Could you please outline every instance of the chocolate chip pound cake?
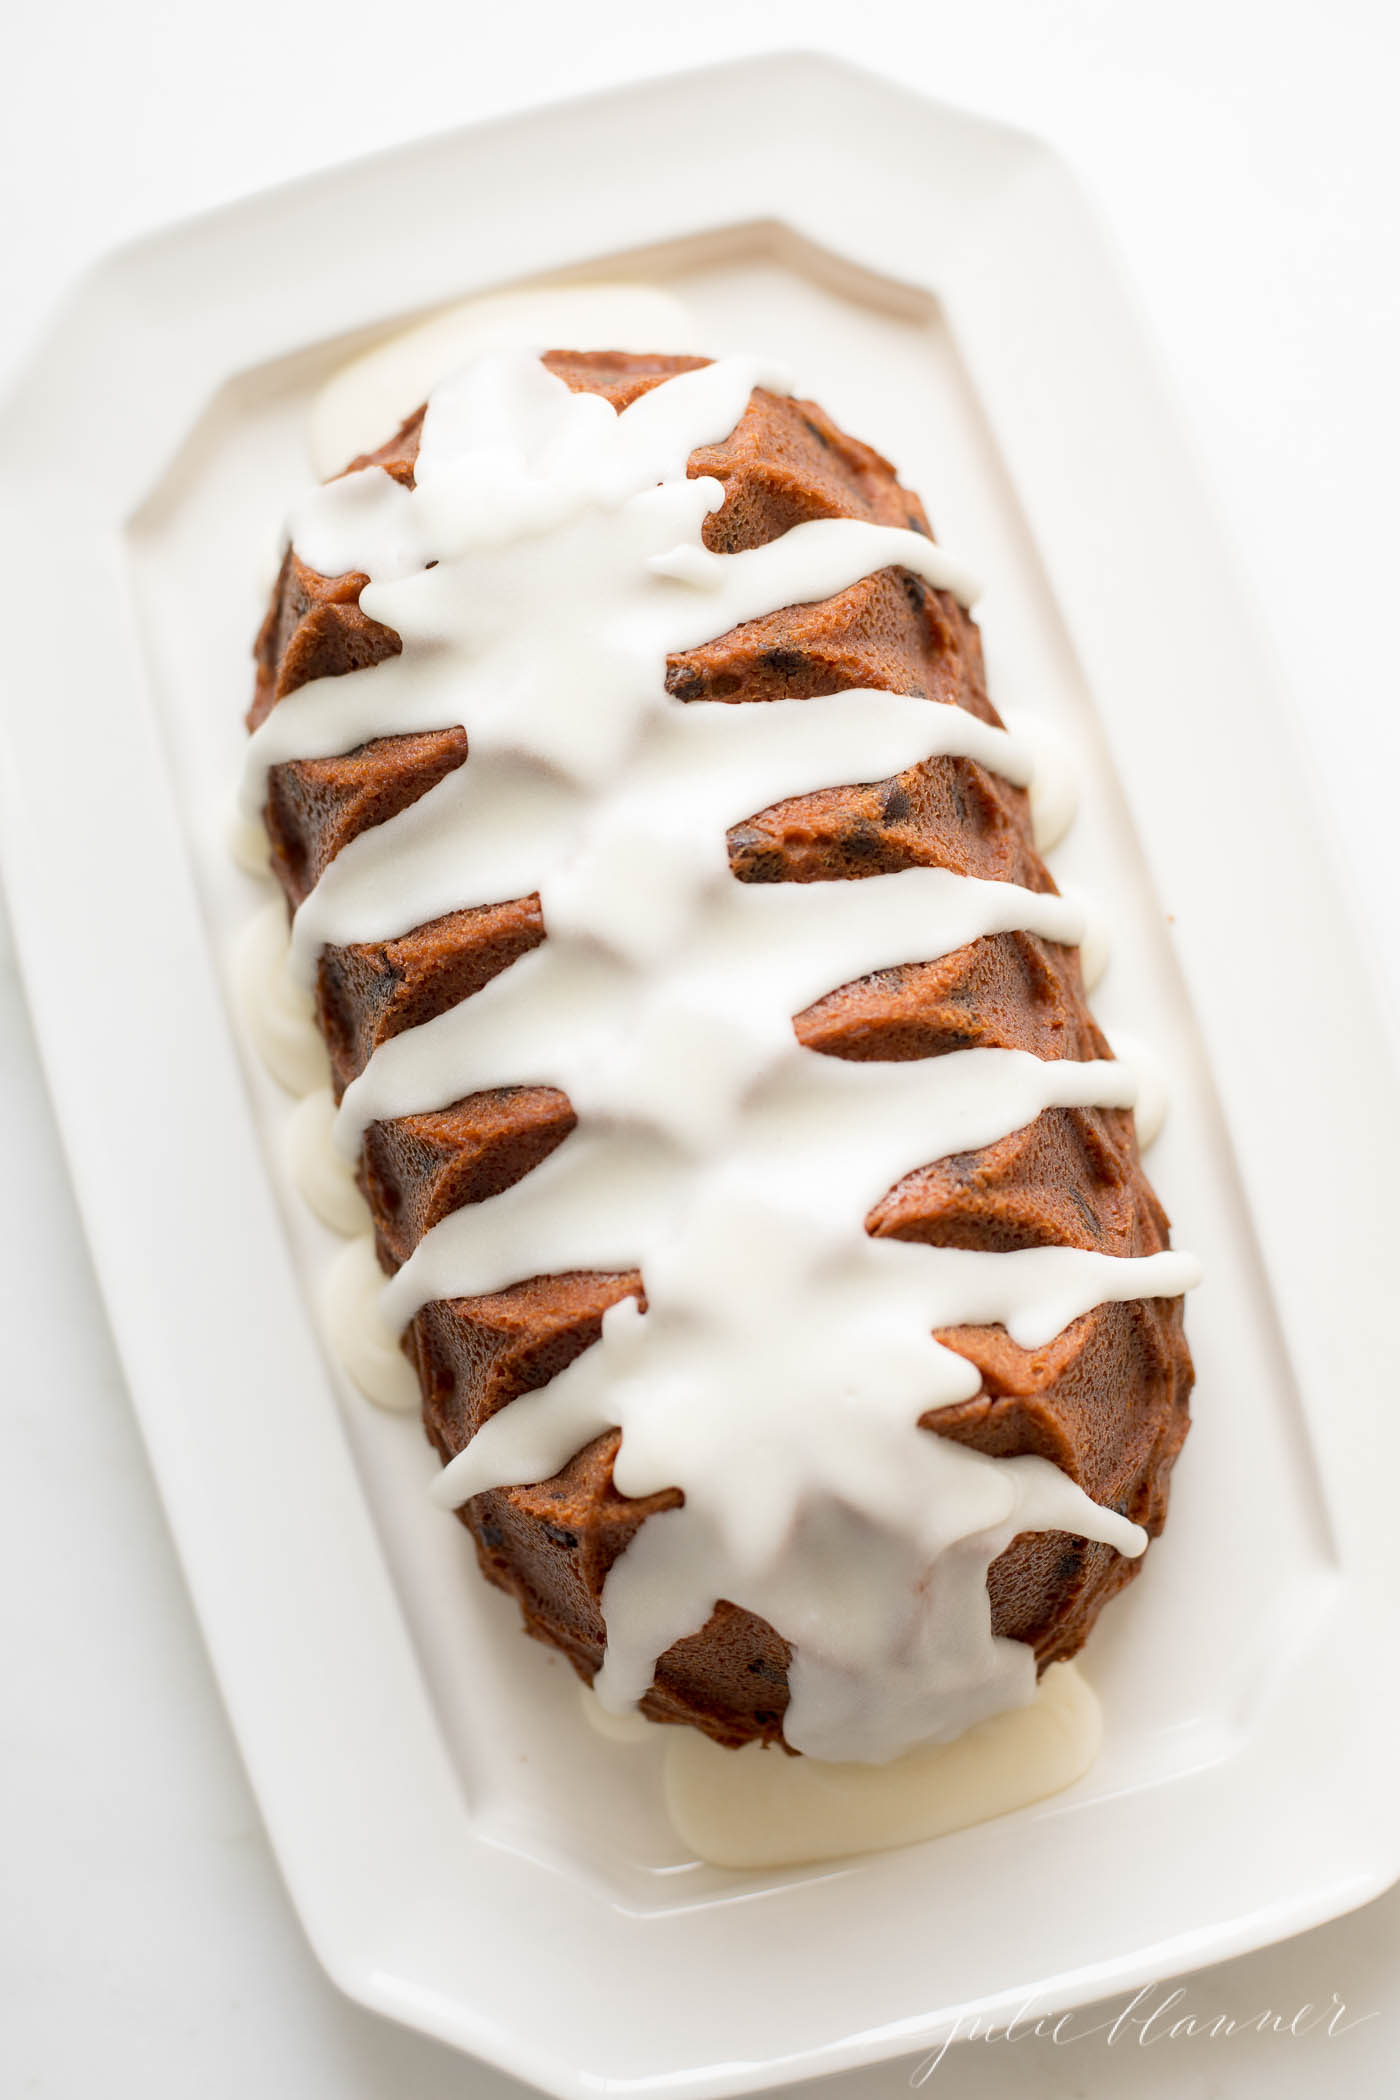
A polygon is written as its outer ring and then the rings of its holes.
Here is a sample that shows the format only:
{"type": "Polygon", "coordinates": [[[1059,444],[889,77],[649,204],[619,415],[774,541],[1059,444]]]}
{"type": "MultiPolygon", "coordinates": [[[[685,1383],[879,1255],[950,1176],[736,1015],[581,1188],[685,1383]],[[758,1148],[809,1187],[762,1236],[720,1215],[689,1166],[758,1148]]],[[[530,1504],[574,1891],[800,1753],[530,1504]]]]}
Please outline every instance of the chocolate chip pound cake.
{"type": "Polygon", "coordinates": [[[383,1306],[419,1376],[425,1429],[444,1462],[439,1497],[472,1532],[482,1571],[614,1709],[829,1758],[881,1761],[1031,1697],[1038,1669],[1073,1654],[1162,1526],[1192,1378],[1178,1295],[1195,1279],[1139,1164],[1131,1081],[1085,1004],[1076,909],[1059,895],[1032,841],[1029,759],[988,699],[969,584],[890,465],[757,360],[557,352],[482,358],[301,509],[257,645],[247,804],[261,811],[340,1101],[336,1140],[355,1161],[387,1283],[383,1306]]]}

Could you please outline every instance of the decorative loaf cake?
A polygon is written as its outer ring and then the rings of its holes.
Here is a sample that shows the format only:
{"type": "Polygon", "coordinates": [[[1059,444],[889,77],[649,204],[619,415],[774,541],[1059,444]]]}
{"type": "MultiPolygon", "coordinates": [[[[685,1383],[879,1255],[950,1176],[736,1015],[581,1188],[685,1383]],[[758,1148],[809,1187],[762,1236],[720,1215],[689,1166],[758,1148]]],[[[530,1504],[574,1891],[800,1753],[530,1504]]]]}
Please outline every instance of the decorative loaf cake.
{"type": "Polygon", "coordinates": [[[562,352],[482,359],[300,512],[257,645],[247,806],[261,812],[341,1104],[336,1139],[354,1158],[388,1284],[384,1305],[417,1372],[442,1497],[472,1532],[482,1571],[613,1708],[819,1756],[879,1761],[1032,1696],[1037,1670],[1074,1653],[1163,1523],[1192,1380],[1178,1295],[1195,1278],[1139,1165],[1129,1074],[1112,1059],[1083,994],[1077,910],[1058,895],[1032,840],[1028,758],[988,700],[969,587],[890,465],[754,360],[562,352]]]}

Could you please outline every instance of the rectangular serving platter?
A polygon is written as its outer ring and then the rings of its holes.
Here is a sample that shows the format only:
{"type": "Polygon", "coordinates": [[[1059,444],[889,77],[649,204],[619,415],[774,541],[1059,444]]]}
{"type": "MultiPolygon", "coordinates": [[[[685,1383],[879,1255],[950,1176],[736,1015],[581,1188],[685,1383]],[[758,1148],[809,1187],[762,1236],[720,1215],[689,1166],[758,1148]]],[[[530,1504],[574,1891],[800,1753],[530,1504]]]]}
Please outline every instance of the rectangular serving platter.
{"type": "Polygon", "coordinates": [[[1400,1587],[1388,1537],[1398,1431],[1374,1375],[1400,1243],[1390,1070],[1353,932],[1331,888],[1289,713],[1110,258],[1066,171],[1037,143],[818,58],[783,56],[668,80],[436,139],[236,206],[115,254],[80,285],[6,411],[0,457],[5,569],[19,604],[4,674],[3,862],[21,958],[73,1178],[129,1383],[233,1724],[293,1900],[327,1971],[353,1997],[559,2094],[737,2093],[925,2048],[958,2016],[1060,2008],[1268,1942],[1362,1902],[1400,1876],[1400,1805],[1391,1782],[1396,1695],[1383,1663],[1400,1587]],[[312,1308],[334,1244],[291,1189],[280,1141],[290,1103],[252,1057],[229,1001],[229,950],[258,895],[225,848],[255,630],[283,512],[306,483],[307,405],[346,357],[451,300],[561,277],[663,284],[693,312],[699,351],[770,351],[849,429],[884,449],[988,587],[980,610],[993,696],[1067,739],[1082,773],[1081,816],[1051,864],[1109,923],[1113,960],[1093,1003],[1103,1024],[1152,1043],[1171,1080],[1172,1110],[1150,1171],[1207,1280],[1190,1305],[1198,1416],[1145,1577],[1106,1613],[1085,1661],[1106,1710],[1104,1756],[1070,1793],[950,1838],[826,1867],[740,1875],[689,1858],[663,1815],[658,1746],[609,1744],[588,1730],[568,1666],[519,1636],[513,1607],[476,1580],[465,1534],[425,1502],[434,1461],[413,1424],[369,1410],[321,1350],[312,1308]]]}

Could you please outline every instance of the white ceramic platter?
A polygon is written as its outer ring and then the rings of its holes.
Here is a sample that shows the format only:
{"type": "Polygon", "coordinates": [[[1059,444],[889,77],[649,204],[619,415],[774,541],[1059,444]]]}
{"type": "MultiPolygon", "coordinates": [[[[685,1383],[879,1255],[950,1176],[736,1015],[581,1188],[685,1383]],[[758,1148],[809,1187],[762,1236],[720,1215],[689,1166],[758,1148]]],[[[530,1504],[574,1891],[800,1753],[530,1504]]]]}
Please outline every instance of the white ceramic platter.
{"type": "Polygon", "coordinates": [[[817,59],[781,57],[653,85],[432,141],[235,207],[113,256],[79,287],[9,409],[3,432],[3,558],[8,587],[3,847],[13,915],[54,1097],[113,1325],[225,1697],[293,1898],[326,1969],[355,1997],[557,2092],[732,2093],[921,2048],[959,2012],[1061,2007],[1275,1939],[1363,1901],[1400,1874],[1389,1640],[1400,1582],[1390,1544],[1397,1423],[1377,1379],[1388,1287],[1400,1266],[1392,1094],[1363,965],[1328,884],[1287,716],[1111,262],[1066,173],[1035,144],[817,59]],[[1054,866],[1107,913],[1114,958],[1095,1002],[1104,1024],[1154,1041],[1172,1076],[1173,1109],[1152,1174],[1209,1280],[1190,1305],[1198,1420],[1177,1475],[1170,1532],[1088,1650],[1109,1730],[1103,1759],[1071,1793],[942,1841],[820,1869],[735,1875],[687,1859],[662,1814],[657,1747],[607,1744],[585,1728],[568,1667],[519,1635],[513,1608],[474,1577],[465,1533],[423,1501],[433,1461],[412,1423],[377,1416],[331,1372],[308,1311],[332,1244],[287,1187],[279,1142],[289,1106],[240,1041],[226,1000],[229,946],[256,893],[225,857],[225,826],[269,550],[285,504],[304,483],[307,404],[346,355],[447,300],[558,273],[664,283],[695,315],[698,350],[769,349],[850,429],[887,449],[988,588],[981,610],[995,697],[1062,730],[1082,762],[1083,812],[1054,866]]]}

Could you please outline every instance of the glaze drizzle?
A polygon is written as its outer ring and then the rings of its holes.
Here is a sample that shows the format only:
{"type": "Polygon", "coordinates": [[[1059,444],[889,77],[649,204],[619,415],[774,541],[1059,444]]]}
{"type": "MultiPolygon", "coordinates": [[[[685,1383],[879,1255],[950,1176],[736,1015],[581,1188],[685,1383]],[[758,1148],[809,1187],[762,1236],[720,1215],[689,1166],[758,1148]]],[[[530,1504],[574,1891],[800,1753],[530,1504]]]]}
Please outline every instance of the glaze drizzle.
{"type": "Polygon", "coordinates": [[[243,800],[248,816],[261,809],[270,765],[346,751],[376,736],[462,725],[468,763],[338,853],[293,920],[292,964],[308,985],[323,945],[389,939],[448,911],[538,893],[548,938],[465,1002],[379,1045],[341,1102],[335,1141],[353,1157],[370,1122],[435,1109],[494,1085],[549,1084],[568,1094],[578,1126],[524,1181],[440,1220],[384,1290],[384,1313],[396,1331],[423,1305],[570,1269],[642,1270],[647,1298],[612,1305],[597,1342],[548,1385],[497,1413],[438,1478],[436,1498],[451,1507],[490,1487],[547,1479],[603,1428],[622,1429],[615,1484],[628,1496],[681,1487],[685,1505],[649,1518],[609,1575],[603,1598],[608,1650],[594,1689],[614,1712],[636,1705],[667,1647],[703,1626],[720,1597],[765,1617],[793,1645],[786,1740],[816,1758],[881,1762],[1033,1696],[1033,1651],[992,1634],[986,1570],[1019,1530],[1061,1529],[1140,1554],[1146,1535],[1041,1458],[992,1459],[919,1427],[928,1411],[972,1397],[980,1377],[933,1329],[998,1322],[1030,1349],[1106,1300],[1177,1294],[1197,1279],[1191,1256],[1112,1257],[1063,1246],[992,1255],[871,1237],[864,1221],[886,1191],[915,1166],[1000,1139],[1054,1104],[1129,1108],[1136,1088],[1127,1067],[979,1048],[907,1064],[826,1058],[797,1041],[792,1017],[838,985],[1009,929],[1077,943],[1083,918],[1063,897],[922,867],[840,883],[743,885],[729,871],[725,829],[780,800],[834,784],[882,779],[936,754],[964,755],[1024,786],[1034,770],[1024,744],[955,707],[875,690],[741,708],[671,698],[665,659],[784,606],[824,599],[890,565],[971,602],[967,574],[924,534],[847,519],[813,520],[743,554],[714,555],[700,537],[724,490],[685,471],[691,451],[729,435],[756,385],[784,386],[758,359],[733,357],[664,381],[623,411],[567,387],[532,356],[485,357],[431,395],[412,491],[371,467],[318,490],[292,521],[297,553],[322,574],[367,573],[362,609],[402,637],[403,655],[284,698],[251,739],[243,800]]]}

